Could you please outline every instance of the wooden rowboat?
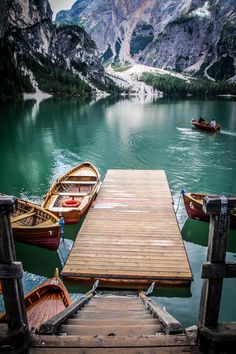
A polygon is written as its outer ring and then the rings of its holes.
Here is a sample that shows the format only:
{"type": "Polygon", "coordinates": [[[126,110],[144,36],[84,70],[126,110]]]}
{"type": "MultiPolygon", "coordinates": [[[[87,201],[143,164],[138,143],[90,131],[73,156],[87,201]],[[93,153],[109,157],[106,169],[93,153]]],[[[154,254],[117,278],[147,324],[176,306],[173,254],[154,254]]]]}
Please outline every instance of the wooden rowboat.
{"type": "Polygon", "coordinates": [[[41,206],[57,216],[61,216],[64,218],[64,222],[68,224],[77,223],[81,217],[88,209],[98,192],[100,187],[100,175],[97,169],[89,162],[85,162],[75,167],[56,180],[47,193],[41,206]]]}
{"type": "MultiPolygon", "coordinates": [[[[35,288],[24,297],[29,328],[31,330],[36,330],[45,322],[62,311],[72,303],[71,297],[70,296],[62,281],[60,279],[58,275],[58,269],[56,269],[55,276],[35,288]]],[[[0,322],[6,322],[6,315],[5,313],[0,316],[0,322]]]]}
{"type": "Polygon", "coordinates": [[[52,250],[57,250],[60,242],[60,230],[59,219],[54,215],[31,202],[25,201],[21,199],[17,199],[18,207],[16,211],[11,215],[11,222],[13,233],[14,240],[24,243],[42,247],[52,250]]]}
{"type": "MultiPolygon", "coordinates": [[[[203,200],[205,196],[210,196],[206,194],[188,193],[183,193],[183,198],[186,210],[189,217],[195,219],[209,222],[210,216],[204,213],[202,209],[203,204],[203,200]]],[[[230,216],[230,228],[232,228],[236,229],[236,214],[235,216],[234,214],[230,216]]]]}
{"type": "Polygon", "coordinates": [[[191,121],[192,126],[197,128],[203,130],[210,132],[219,132],[221,128],[220,127],[218,124],[215,128],[210,125],[210,124],[206,122],[205,123],[201,123],[197,120],[193,119],[191,121]]]}

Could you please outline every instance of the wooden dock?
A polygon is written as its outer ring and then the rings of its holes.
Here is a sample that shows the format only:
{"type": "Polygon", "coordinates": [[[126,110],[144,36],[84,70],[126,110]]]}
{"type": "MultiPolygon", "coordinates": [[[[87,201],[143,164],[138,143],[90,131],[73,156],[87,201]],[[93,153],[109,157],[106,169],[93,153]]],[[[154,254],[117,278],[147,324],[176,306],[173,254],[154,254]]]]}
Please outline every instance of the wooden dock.
{"type": "Polygon", "coordinates": [[[155,281],[163,284],[174,285],[189,285],[192,279],[192,274],[174,211],[172,198],[165,172],[158,170],[109,170],[107,173],[97,198],[90,209],[75,241],[73,248],[62,272],[64,280],[80,282],[85,281],[93,283],[95,279],[100,279],[100,285],[110,287],[119,286],[131,288],[139,287],[146,287],[148,283],[155,281]]]}

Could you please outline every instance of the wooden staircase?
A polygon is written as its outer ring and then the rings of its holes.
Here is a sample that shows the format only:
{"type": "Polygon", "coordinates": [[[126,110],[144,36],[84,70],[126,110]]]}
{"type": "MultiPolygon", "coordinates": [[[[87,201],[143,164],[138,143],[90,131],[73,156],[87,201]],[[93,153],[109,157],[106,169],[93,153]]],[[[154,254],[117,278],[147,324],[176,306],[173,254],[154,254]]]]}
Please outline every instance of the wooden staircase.
{"type": "Polygon", "coordinates": [[[101,295],[94,295],[94,292],[89,292],[81,299],[67,308],[61,313],[42,325],[40,329],[39,333],[32,335],[32,341],[30,347],[30,353],[35,354],[58,354],[65,353],[70,354],[81,353],[85,354],[128,353],[192,353],[195,347],[195,343],[190,344],[190,339],[186,335],[180,323],[153,300],[147,297],[143,292],[138,295],[127,296],[109,294],[101,295]]]}
{"type": "Polygon", "coordinates": [[[137,297],[105,296],[94,298],[80,310],[78,311],[62,325],[59,327],[59,334],[73,335],[106,336],[127,336],[150,335],[156,335],[156,333],[163,333],[163,327],[159,320],[154,318],[151,314],[145,307],[141,299],[137,297]]]}

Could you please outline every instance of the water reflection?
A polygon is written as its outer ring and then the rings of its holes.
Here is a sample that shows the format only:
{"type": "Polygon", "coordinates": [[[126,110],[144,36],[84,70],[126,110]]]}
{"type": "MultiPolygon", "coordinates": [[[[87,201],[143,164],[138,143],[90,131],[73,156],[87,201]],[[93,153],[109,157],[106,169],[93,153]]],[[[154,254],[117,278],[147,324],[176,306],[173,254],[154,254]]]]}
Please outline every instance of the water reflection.
{"type": "MultiPolygon", "coordinates": [[[[184,240],[192,243],[206,247],[208,246],[208,241],[209,223],[203,221],[195,220],[188,218],[182,230],[182,235],[184,240]]],[[[236,230],[230,230],[229,232],[227,244],[227,251],[232,253],[236,253],[236,230]]]]}

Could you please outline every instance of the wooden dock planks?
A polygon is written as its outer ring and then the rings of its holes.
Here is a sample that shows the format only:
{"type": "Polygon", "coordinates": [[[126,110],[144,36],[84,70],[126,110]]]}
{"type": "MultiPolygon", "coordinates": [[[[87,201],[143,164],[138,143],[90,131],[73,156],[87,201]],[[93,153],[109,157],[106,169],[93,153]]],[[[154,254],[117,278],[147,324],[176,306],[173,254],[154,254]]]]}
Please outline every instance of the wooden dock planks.
{"type": "Polygon", "coordinates": [[[68,280],[85,281],[93,281],[99,277],[100,285],[109,286],[117,285],[127,287],[135,287],[144,286],[151,281],[157,281],[170,284],[188,284],[192,279],[192,275],[172,204],[172,199],[165,173],[164,171],[150,170],[109,170],[105,178],[98,196],[89,211],[76,239],[70,255],[62,272],[63,278],[68,280]]]}

